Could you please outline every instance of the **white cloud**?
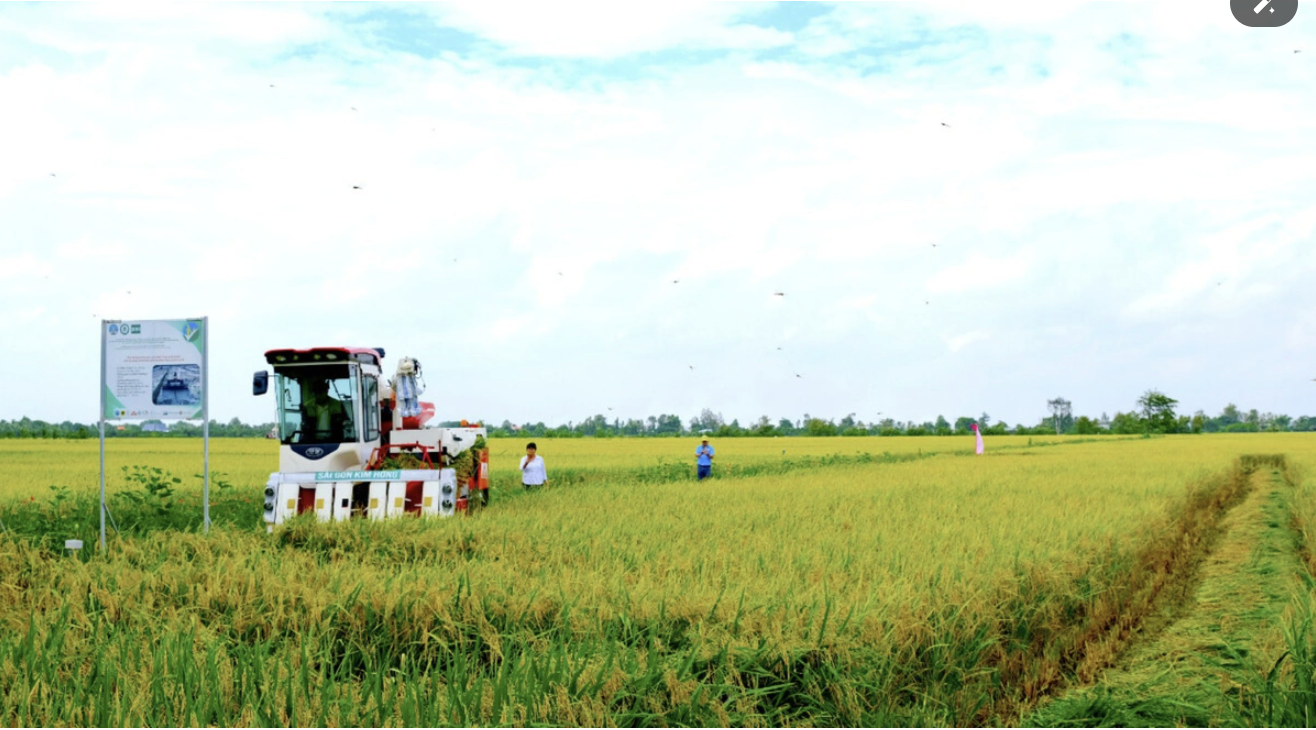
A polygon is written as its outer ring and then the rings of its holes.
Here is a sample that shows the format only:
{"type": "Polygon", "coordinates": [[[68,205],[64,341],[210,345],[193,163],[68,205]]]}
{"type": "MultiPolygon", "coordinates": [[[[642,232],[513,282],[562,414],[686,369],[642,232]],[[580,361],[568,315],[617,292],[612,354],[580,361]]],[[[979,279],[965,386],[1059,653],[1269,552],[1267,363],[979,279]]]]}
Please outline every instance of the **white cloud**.
{"type": "Polygon", "coordinates": [[[993,258],[976,253],[970,254],[964,262],[941,270],[928,280],[926,287],[929,292],[937,294],[966,292],[999,287],[1016,282],[1026,276],[1031,262],[1031,255],[1024,250],[1013,256],[1002,258],[993,258]]]}
{"type": "Polygon", "coordinates": [[[50,263],[30,253],[22,254],[0,258],[0,281],[17,280],[31,280],[36,278],[48,276],[55,271],[55,267],[50,263]]]}
{"type": "Polygon", "coordinates": [[[976,342],[984,341],[990,338],[990,333],[983,331],[974,331],[951,337],[946,338],[947,347],[951,353],[955,353],[976,342]]]}
{"type": "Polygon", "coordinates": [[[1271,213],[1249,218],[1238,224],[1188,245],[1184,262],[1173,270],[1156,290],[1130,303],[1124,310],[1125,315],[1137,318],[1157,317],[1176,313],[1186,306],[1203,306],[1200,295],[1208,291],[1217,295],[1206,305],[1218,309],[1235,308],[1245,299],[1263,298],[1275,290],[1270,281],[1291,259],[1286,250],[1300,246],[1307,252],[1316,244],[1316,207],[1294,213],[1271,213]]]}

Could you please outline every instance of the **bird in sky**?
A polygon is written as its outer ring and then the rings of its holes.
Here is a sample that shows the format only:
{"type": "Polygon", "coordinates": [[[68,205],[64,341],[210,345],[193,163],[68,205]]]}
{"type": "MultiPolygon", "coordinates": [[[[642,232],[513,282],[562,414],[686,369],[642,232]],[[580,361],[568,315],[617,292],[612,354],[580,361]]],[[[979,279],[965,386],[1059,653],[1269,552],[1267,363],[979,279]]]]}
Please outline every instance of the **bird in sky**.
{"type": "Polygon", "coordinates": [[[938,247],[937,246],[937,244],[933,243],[930,245],[934,248],[938,247]]]}
{"type": "Polygon", "coordinates": [[[925,305],[930,305],[930,302],[926,300],[925,301],[925,305]]]}
{"type": "Polygon", "coordinates": [[[776,292],[775,291],[774,296],[783,297],[785,296],[784,292],[776,292]]]}
{"type": "Polygon", "coordinates": [[[802,378],[802,375],[801,375],[797,373],[795,375],[796,378],[802,378]]]}
{"type": "Polygon", "coordinates": [[[50,175],[52,177],[56,177],[56,174],[52,172],[50,175]]]}
{"type": "Polygon", "coordinates": [[[691,371],[695,370],[694,369],[693,365],[690,365],[688,366],[691,371]]]}
{"type": "Polygon", "coordinates": [[[609,407],[606,409],[610,411],[614,410],[613,407],[609,407]]]}
{"type": "Polygon", "coordinates": [[[950,128],[950,125],[944,122],[941,122],[941,126],[948,128],[950,128]]]}
{"type": "Polygon", "coordinates": [[[275,85],[273,84],[269,84],[269,88],[275,88],[275,85]]]}
{"type": "Polygon", "coordinates": [[[781,351],[783,348],[779,346],[776,349],[779,351],[781,351]]]}
{"type": "Polygon", "coordinates": [[[1295,49],[1293,52],[1296,54],[1300,53],[1301,51],[1301,49],[1295,49]]]}
{"type": "Polygon", "coordinates": [[[564,276],[563,272],[559,271],[560,272],[557,272],[559,276],[564,276]]]}
{"type": "Polygon", "coordinates": [[[679,279],[674,279],[672,283],[674,284],[678,284],[679,283],[679,279]]]}
{"type": "Polygon", "coordinates": [[[350,107],[352,111],[357,111],[357,109],[353,106],[354,107],[350,107]]]}
{"type": "Polygon", "coordinates": [[[355,185],[351,186],[354,190],[358,190],[362,189],[361,186],[355,185]]]}

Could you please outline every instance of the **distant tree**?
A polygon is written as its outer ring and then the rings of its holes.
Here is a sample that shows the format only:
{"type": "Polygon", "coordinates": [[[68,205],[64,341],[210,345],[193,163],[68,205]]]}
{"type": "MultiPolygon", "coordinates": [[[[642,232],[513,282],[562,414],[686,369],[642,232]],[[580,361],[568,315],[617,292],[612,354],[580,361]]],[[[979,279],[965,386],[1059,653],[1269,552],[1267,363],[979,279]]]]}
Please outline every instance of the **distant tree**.
{"type": "Polygon", "coordinates": [[[654,433],[658,435],[680,435],[684,430],[680,417],[674,414],[660,414],[655,420],[654,433]]]}
{"type": "Polygon", "coordinates": [[[1191,433],[1196,434],[1202,433],[1206,422],[1204,412],[1200,410],[1195,413],[1190,422],[1190,429],[1191,433]]]}
{"type": "Polygon", "coordinates": [[[971,431],[971,426],[976,422],[972,417],[962,416],[956,419],[954,426],[955,433],[967,433],[971,431]]]}
{"type": "Polygon", "coordinates": [[[1127,413],[1117,412],[1111,422],[1111,432],[1118,434],[1139,434],[1146,432],[1146,425],[1144,420],[1140,419],[1136,413],[1127,413]]]}
{"type": "Polygon", "coordinates": [[[1272,414],[1268,413],[1268,429],[1272,431],[1287,431],[1291,429],[1292,418],[1284,414],[1272,414]]]}
{"type": "Polygon", "coordinates": [[[1102,429],[1096,420],[1085,416],[1079,416],[1075,422],[1075,433],[1083,435],[1091,435],[1100,433],[1102,429]]]}
{"type": "Polygon", "coordinates": [[[1137,401],[1142,417],[1146,422],[1148,429],[1154,432],[1165,433],[1174,433],[1177,429],[1177,417],[1173,409],[1179,402],[1155,389],[1146,391],[1137,401]]]}
{"type": "Polygon", "coordinates": [[[990,416],[984,411],[979,418],[977,422],[980,428],[984,430],[984,431],[990,427],[990,416]]]}
{"type": "Polygon", "coordinates": [[[1072,419],[1072,403],[1062,397],[1058,397],[1047,401],[1047,407],[1051,414],[1051,419],[1057,435],[1061,433],[1062,429],[1066,429],[1069,420],[1072,419]]]}
{"type": "Polygon", "coordinates": [[[1219,416],[1215,419],[1222,429],[1233,424],[1242,422],[1242,415],[1235,404],[1229,402],[1225,407],[1219,416]]]}
{"type": "Polygon", "coordinates": [[[716,431],[724,425],[725,421],[720,413],[716,413],[708,408],[704,408],[699,415],[691,418],[691,430],[696,432],[703,431],[716,431]]]}
{"type": "Polygon", "coordinates": [[[806,425],[805,432],[810,436],[834,436],[838,434],[837,426],[830,421],[816,418],[810,418],[806,425]]]}

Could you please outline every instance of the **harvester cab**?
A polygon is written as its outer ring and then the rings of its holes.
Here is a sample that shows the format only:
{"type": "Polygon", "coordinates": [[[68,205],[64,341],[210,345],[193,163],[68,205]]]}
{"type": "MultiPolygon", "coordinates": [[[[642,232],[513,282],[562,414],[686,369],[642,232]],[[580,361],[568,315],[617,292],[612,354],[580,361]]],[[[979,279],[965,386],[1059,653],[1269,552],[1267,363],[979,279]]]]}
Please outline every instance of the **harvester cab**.
{"type": "MultiPolygon", "coordinates": [[[[277,436],[280,442],[279,472],[272,473],[265,489],[265,520],[270,528],[300,514],[313,511],[319,520],[376,519],[405,515],[448,516],[488,504],[488,454],[485,429],[479,425],[440,429],[424,425],[436,414],[433,403],[418,401],[424,390],[419,361],[402,357],[392,380],[383,380],[383,348],[326,348],[270,350],[264,357],[273,368],[277,436]]],[[[258,371],[253,378],[253,394],[264,395],[271,386],[269,371],[258,371]]]]}

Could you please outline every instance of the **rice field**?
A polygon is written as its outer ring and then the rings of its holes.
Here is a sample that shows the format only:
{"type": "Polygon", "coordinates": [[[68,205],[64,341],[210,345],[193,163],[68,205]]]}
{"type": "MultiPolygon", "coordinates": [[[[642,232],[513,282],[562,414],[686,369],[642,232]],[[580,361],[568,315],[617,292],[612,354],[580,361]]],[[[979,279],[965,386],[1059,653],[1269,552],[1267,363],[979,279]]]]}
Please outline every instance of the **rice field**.
{"type": "MultiPolygon", "coordinates": [[[[1216,521],[1247,483],[1238,458],[1253,453],[1287,453],[1297,471],[1316,464],[1316,440],[1306,434],[1238,435],[1140,439],[990,439],[988,455],[974,457],[971,438],[729,439],[717,442],[719,478],[701,484],[692,479],[693,440],[538,440],[549,469],[577,478],[540,494],[521,494],[511,481],[523,442],[490,444],[500,486],[491,509],[468,519],[336,525],[296,522],[268,537],[259,526],[259,488],[278,461],[273,443],[215,440],[211,464],[235,485],[214,505],[220,524],[208,537],[186,527],[152,528],[147,520],[113,541],[108,555],[69,557],[26,534],[93,503],[77,495],[57,504],[20,500],[54,482],[88,498],[95,483],[96,443],[0,442],[0,519],[27,526],[0,540],[0,717],[6,725],[1010,725],[1049,694],[1111,662],[1146,616],[1178,596],[1216,521]]],[[[199,442],[110,441],[111,467],[147,463],[182,475],[200,472],[199,442]]],[[[1295,525],[1316,511],[1310,479],[1296,492],[1295,525]]]]}
{"type": "MultiPolygon", "coordinates": [[[[973,453],[974,441],[963,437],[884,437],[822,438],[794,437],[790,438],[745,438],[714,440],[719,470],[808,457],[867,454],[973,453]]],[[[29,495],[52,485],[66,486],[73,490],[98,489],[99,441],[13,440],[0,440],[0,499],[29,495]]],[[[629,472],[638,469],[668,465],[693,466],[696,438],[610,439],[542,439],[535,439],[552,475],[565,469],[567,473],[629,472]]],[[[202,472],[202,446],[199,440],[164,438],[109,439],[106,443],[107,491],[123,487],[122,470],[124,466],[151,465],[188,477],[190,484],[201,484],[191,476],[202,472]]],[[[278,469],[278,443],[268,439],[212,439],[210,446],[211,470],[223,474],[233,485],[263,485],[269,474],[278,469]]],[[[505,480],[518,474],[517,464],[529,439],[491,439],[491,471],[505,480]]],[[[1073,436],[1022,437],[991,437],[993,450],[1023,448],[1031,443],[1042,444],[1084,440],[1073,436]]]]}

